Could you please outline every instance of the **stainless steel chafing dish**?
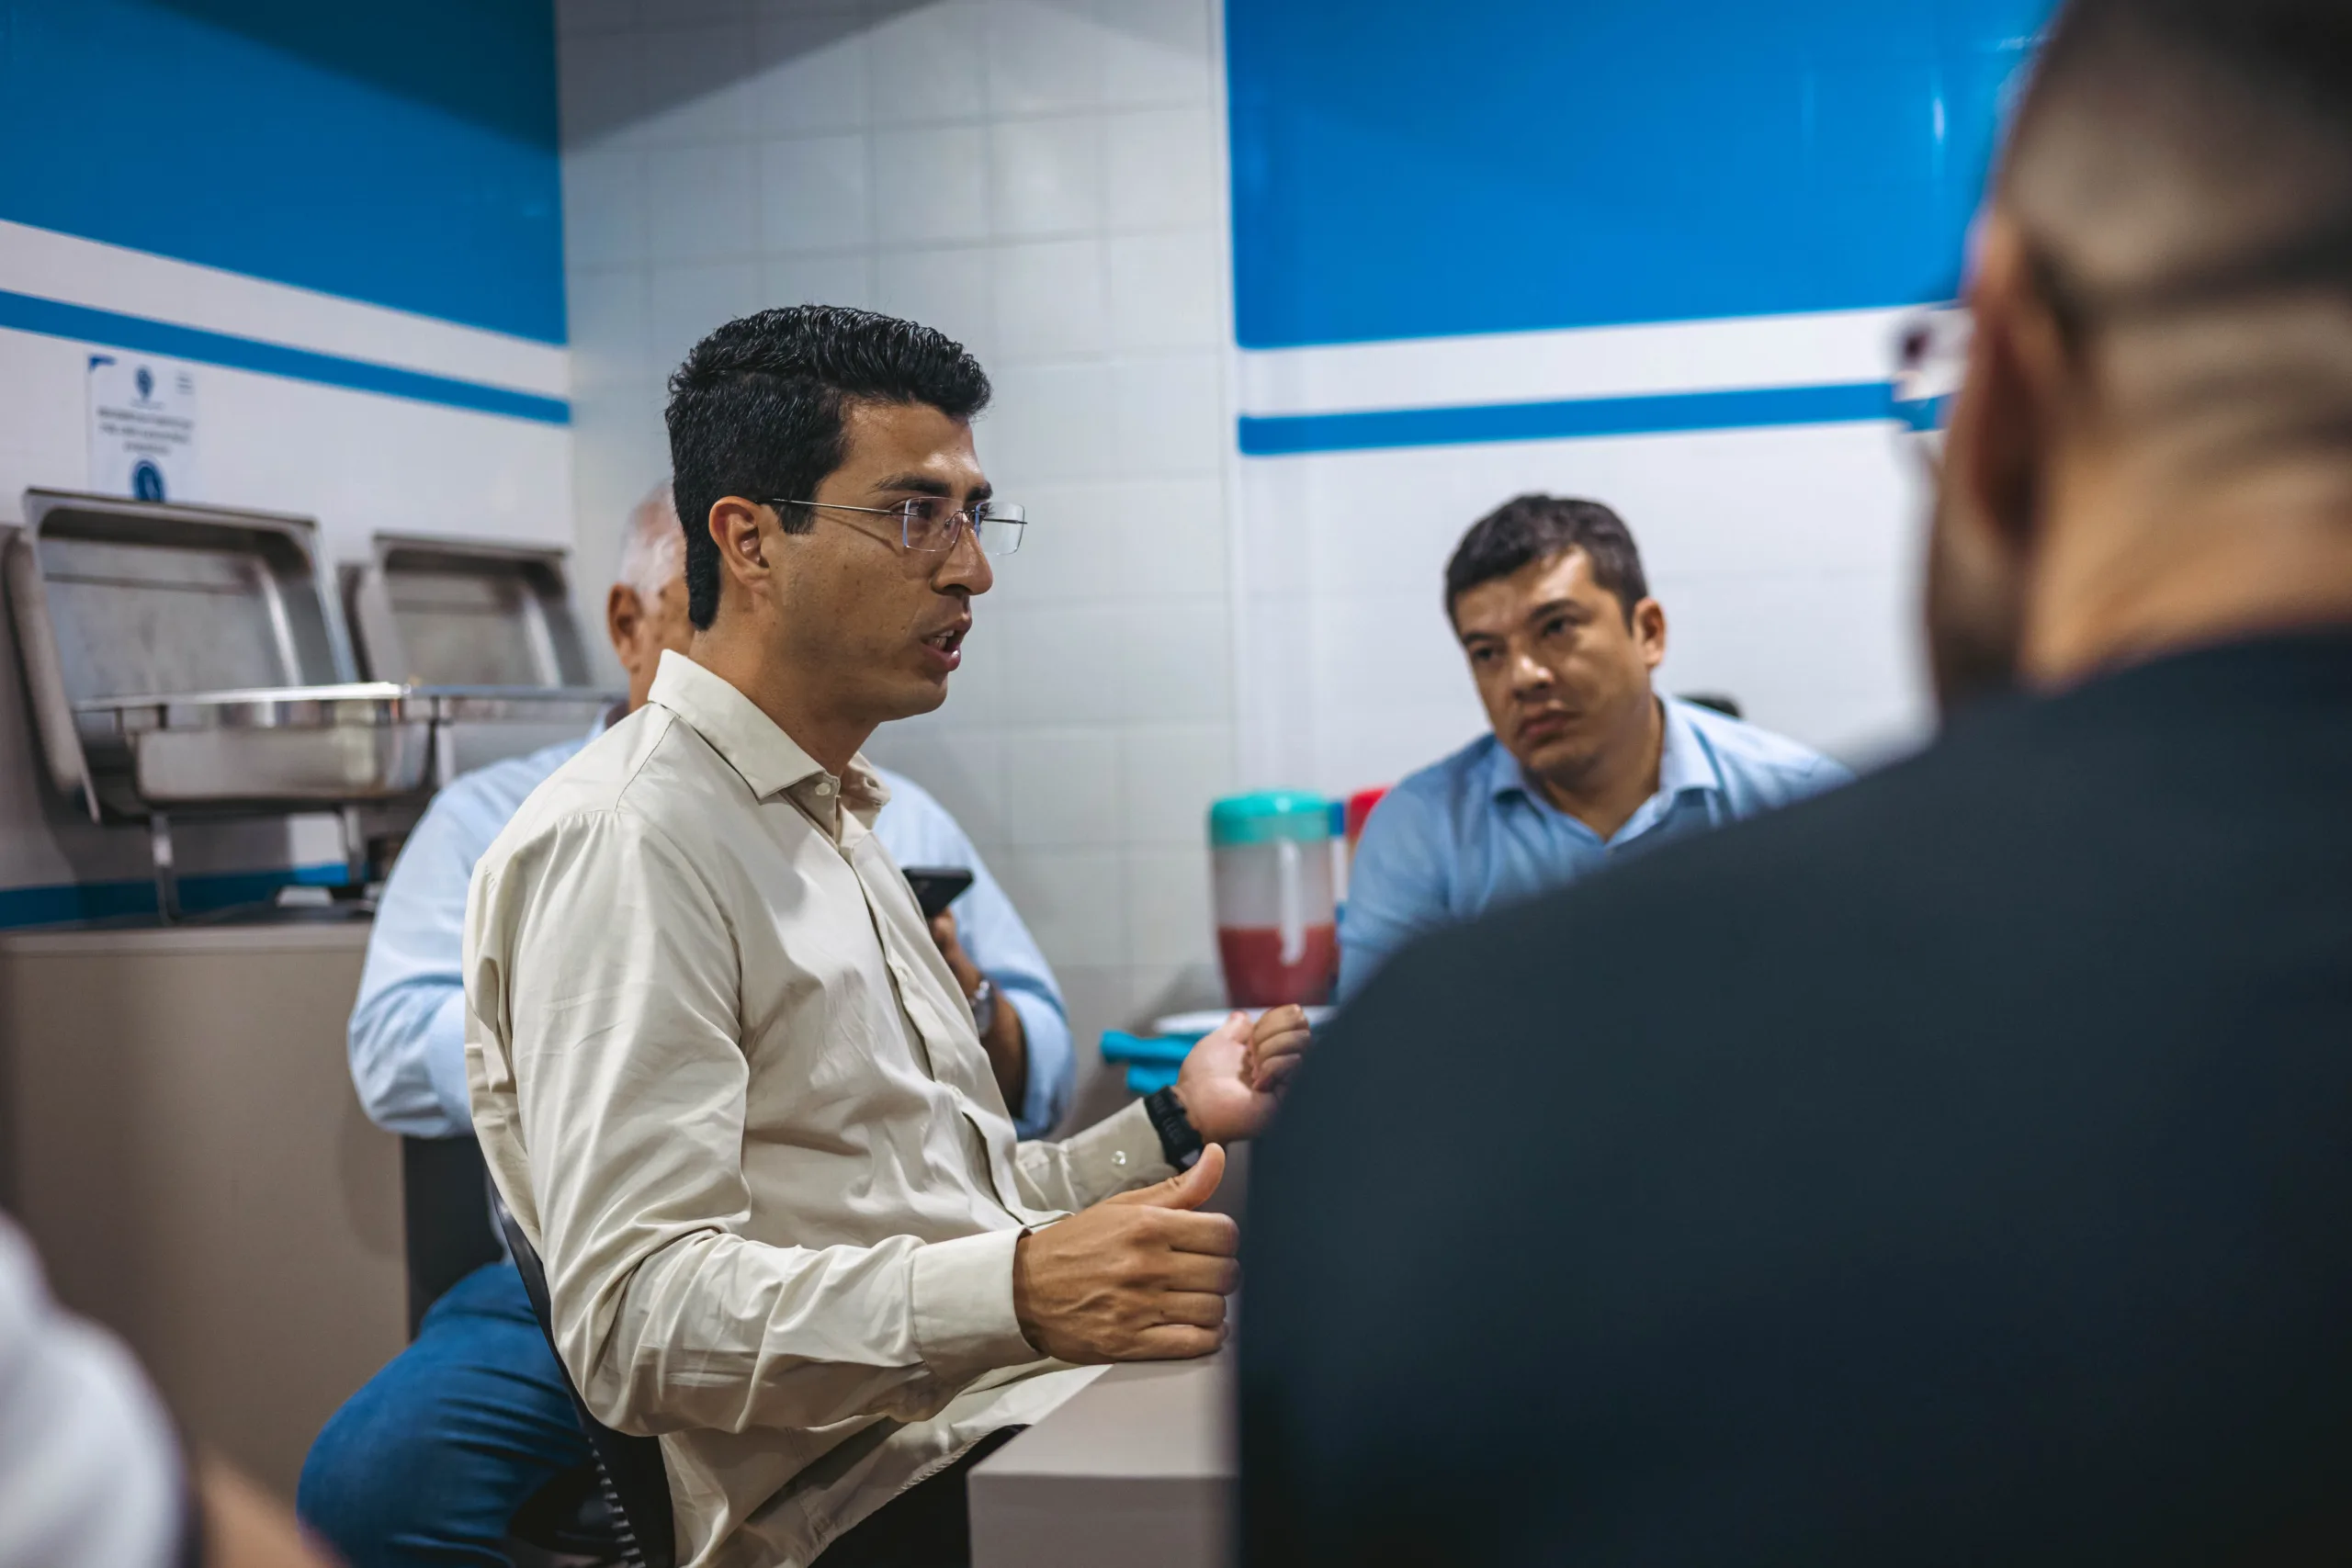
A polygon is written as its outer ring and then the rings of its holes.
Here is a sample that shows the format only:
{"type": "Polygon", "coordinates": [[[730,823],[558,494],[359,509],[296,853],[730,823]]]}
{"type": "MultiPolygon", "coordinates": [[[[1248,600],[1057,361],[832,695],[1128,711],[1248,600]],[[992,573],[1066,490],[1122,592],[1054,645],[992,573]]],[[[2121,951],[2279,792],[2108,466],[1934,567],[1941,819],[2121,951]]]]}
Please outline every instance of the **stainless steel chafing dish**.
{"type": "Polygon", "coordinates": [[[304,805],[330,807],[413,795],[430,785],[435,702],[411,687],[370,682],[208,693],[130,695],[75,703],[76,728],[100,797],[124,816],[159,809],[266,809],[304,805]]]}
{"type": "Polygon", "coordinates": [[[618,697],[592,685],[586,649],[573,615],[566,578],[567,552],[560,547],[498,544],[418,535],[380,534],[368,564],[345,568],[342,594],[360,667],[376,680],[409,683],[436,695],[436,773],[441,782],[472,767],[583,735],[618,697]]]}
{"type": "Polygon", "coordinates": [[[415,791],[427,781],[418,769],[430,756],[429,725],[372,688],[353,689],[352,659],[321,570],[316,525],[299,517],[35,491],[27,492],[25,526],[5,567],[45,758],[52,781],[98,819],[142,818],[173,809],[300,808],[375,801],[415,791]]]}
{"type": "MultiPolygon", "coordinates": [[[[174,814],[337,810],[355,867],[365,859],[361,810],[415,802],[462,768],[585,732],[613,698],[587,687],[559,570],[549,579],[542,551],[481,549],[477,558],[528,564],[530,595],[497,582],[422,593],[427,614],[410,624],[421,659],[442,679],[361,682],[322,561],[316,525],[309,518],[31,490],[26,493],[25,527],[8,546],[5,571],[47,768],[57,787],[99,820],[145,820],[150,826],[161,901],[167,915],[175,909],[169,822],[174,814]],[[527,669],[478,655],[518,649],[540,660],[527,669]]],[[[443,541],[424,558],[425,577],[466,550],[443,541]]]]}

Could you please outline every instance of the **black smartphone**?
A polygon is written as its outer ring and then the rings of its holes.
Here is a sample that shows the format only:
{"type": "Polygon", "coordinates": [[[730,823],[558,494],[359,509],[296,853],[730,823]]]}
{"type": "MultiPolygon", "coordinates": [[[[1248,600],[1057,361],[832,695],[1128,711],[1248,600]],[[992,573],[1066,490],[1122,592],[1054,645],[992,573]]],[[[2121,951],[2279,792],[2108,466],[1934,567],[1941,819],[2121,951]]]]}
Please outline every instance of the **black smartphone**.
{"type": "Polygon", "coordinates": [[[975,875],[968,868],[934,866],[931,867],[910,866],[902,869],[926,921],[934,919],[972,885],[975,875]]]}

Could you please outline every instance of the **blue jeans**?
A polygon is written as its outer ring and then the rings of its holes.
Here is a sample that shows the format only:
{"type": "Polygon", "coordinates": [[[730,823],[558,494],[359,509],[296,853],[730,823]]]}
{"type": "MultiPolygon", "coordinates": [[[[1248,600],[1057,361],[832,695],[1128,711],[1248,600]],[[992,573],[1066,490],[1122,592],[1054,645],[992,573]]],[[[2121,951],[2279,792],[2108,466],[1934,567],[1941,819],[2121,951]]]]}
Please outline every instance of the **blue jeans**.
{"type": "Polygon", "coordinates": [[[463,1277],[426,1314],[414,1342],[387,1364],[331,1418],[307,1455],[298,1494],[299,1514],[356,1568],[402,1568],[421,1564],[507,1564],[501,1546],[515,1510],[554,1476],[590,1461],[560,1370],[539,1328],[516,1270],[503,1259],[463,1277]]]}

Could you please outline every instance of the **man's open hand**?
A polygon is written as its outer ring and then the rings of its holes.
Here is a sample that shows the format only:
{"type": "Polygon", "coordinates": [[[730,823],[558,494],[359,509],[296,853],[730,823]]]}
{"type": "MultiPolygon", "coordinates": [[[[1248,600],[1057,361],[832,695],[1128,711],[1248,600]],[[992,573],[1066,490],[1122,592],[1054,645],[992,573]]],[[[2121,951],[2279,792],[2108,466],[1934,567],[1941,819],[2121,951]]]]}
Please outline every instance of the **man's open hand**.
{"type": "Polygon", "coordinates": [[[1023,1235],[1016,1246],[1012,1299],[1019,1325],[1031,1345],[1046,1354],[1073,1363],[1191,1358],[1211,1353],[1225,1341],[1226,1296],[1238,1286],[1238,1228],[1230,1217],[1193,1212],[1216,1191],[1224,1171],[1224,1150],[1212,1144],[1193,1168],[1157,1185],[1116,1197],[1023,1235]]]}
{"type": "Polygon", "coordinates": [[[1300,1007],[1290,1005],[1269,1010],[1252,1025],[1248,1014],[1238,1011],[1193,1046],[1181,1067],[1176,1093],[1193,1127],[1205,1142],[1223,1143],[1248,1139],[1262,1132],[1277,1106],[1281,1088],[1296,1067],[1310,1040],[1305,1012],[1300,1007]]]}

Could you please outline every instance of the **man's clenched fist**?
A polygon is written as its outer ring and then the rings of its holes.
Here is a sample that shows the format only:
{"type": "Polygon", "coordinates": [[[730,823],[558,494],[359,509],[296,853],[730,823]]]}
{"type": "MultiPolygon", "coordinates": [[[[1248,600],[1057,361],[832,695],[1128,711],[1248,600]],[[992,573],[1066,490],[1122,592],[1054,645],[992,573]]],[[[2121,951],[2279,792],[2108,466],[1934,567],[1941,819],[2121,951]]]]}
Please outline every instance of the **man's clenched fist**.
{"type": "Polygon", "coordinates": [[[1040,1352],[1073,1363],[1191,1358],[1208,1354],[1223,1345],[1227,1296],[1238,1286],[1238,1228],[1230,1217],[1194,1212],[1216,1191],[1224,1171],[1224,1150],[1211,1144],[1193,1168],[1155,1186],[1114,1198],[1023,1235],[1016,1246],[1013,1277],[1013,1305],[1023,1333],[1040,1352]]]}

